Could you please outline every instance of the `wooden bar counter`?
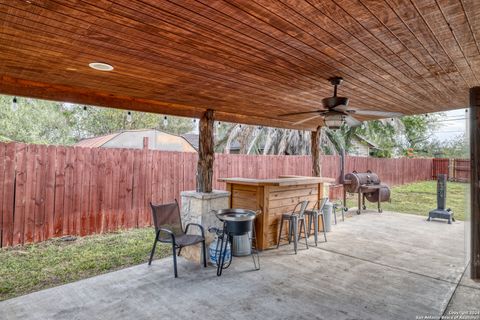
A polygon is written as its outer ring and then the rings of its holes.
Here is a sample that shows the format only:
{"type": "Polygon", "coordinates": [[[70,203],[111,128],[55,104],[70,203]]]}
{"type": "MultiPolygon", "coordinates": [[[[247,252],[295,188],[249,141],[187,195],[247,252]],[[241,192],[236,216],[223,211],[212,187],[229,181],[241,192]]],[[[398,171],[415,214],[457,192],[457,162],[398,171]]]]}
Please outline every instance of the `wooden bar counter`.
{"type": "MultiPolygon", "coordinates": [[[[316,201],[324,197],[324,184],[333,182],[335,179],[318,177],[288,176],[281,176],[276,179],[223,178],[218,180],[227,183],[227,191],[230,191],[230,207],[254,210],[260,210],[261,214],[257,217],[255,226],[257,239],[258,249],[263,250],[273,246],[277,244],[280,220],[283,213],[291,212],[297,203],[303,200],[310,200],[309,208],[313,207],[316,201]]],[[[284,226],[284,230],[288,229],[284,226]]]]}

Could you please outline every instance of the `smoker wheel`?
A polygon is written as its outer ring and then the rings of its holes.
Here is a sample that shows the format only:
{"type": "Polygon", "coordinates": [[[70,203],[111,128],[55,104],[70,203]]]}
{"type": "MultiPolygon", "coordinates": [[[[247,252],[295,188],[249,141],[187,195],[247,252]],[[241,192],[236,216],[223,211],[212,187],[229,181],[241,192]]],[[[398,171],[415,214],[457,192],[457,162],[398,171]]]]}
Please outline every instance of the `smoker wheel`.
{"type": "Polygon", "coordinates": [[[364,210],[368,209],[367,208],[366,205],[363,205],[362,208],[364,210]]]}
{"type": "Polygon", "coordinates": [[[383,213],[383,209],[379,209],[379,211],[378,209],[379,213],[383,213]]]}

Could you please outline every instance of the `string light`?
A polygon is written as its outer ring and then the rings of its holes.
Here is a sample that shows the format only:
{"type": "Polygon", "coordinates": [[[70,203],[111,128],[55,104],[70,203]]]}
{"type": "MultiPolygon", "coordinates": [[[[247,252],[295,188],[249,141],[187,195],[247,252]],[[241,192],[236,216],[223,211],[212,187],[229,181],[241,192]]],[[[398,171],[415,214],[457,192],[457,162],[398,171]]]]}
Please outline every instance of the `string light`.
{"type": "Polygon", "coordinates": [[[14,97],[12,101],[11,108],[13,112],[16,112],[18,109],[18,102],[17,97],[14,97]]]}
{"type": "Polygon", "coordinates": [[[83,111],[87,111],[87,106],[83,106],[83,111]]]}
{"type": "Polygon", "coordinates": [[[131,121],[132,123],[132,115],[131,111],[129,111],[127,112],[126,121],[130,123],[131,121]]]}
{"type": "Polygon", "coordinates": [[[217,122],[217,128],[220,128],[221,124],[221,122],[217,122]]]}
{"type": "Polygon", "coordinates": [[[164,116],[163,125],[164,127],[168,126],[168,121],[167,116],[164,116]]]}
{"type": "Polygon", "coordinates": [[[196,123],[196,119],[194,117],[193,121],[194,125],[196,123]]]}

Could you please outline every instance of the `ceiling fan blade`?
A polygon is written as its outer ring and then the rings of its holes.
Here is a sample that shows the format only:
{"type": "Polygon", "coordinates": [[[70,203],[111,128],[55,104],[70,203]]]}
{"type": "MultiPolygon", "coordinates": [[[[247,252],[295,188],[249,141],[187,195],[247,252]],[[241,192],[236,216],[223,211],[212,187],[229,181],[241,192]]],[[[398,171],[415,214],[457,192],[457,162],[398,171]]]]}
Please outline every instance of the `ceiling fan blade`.
{"type": "Polygon", "coordinates": [[[298,125],[311,120],[318,118],[323,118],[323,115],[315,115],[317,116],[310,117],[297,122],[293,123],[293,125],[298,125]]]}
{"type": "Polygon", "coordinates": [[[348,111],[358,115],[372,116],[379,117],[390,118],[395,117],[399,117],[403,115],[402,113],[396,112],[379,111],[371,110],[365,110],[351,109],[348,111]]]}
{"type": "Polygon", "coordinates": [[[278,115],[281,117],[286,116],[300,115],[303,114],[320,113],[324,111],[325,110],[317,110],[313,111],[299,112],[298,112],[283,114],[278,115]]]}
{"type": "Polygon", "coordinates": [[[351,116],[345,116],[345,123],[350,127],[357,127],[363,124],[362,123],[362,122],[358,120],[351,116]]]}

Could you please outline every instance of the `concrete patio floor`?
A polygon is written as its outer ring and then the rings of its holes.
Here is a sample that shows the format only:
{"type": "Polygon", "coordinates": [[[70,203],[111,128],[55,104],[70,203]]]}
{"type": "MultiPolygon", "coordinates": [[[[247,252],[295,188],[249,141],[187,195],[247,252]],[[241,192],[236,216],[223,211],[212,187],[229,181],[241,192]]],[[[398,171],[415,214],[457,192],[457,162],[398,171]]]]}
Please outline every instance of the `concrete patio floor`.
{"type": "Polygon", "coordinates": [[[307,250],[303,246],[296,256],[291,246],[284,246],[277,250],[268,250],[261,253],[261,271],[254,271],[251,257],[234,258],[233,265],[218,278],[213,267],[205,269],[183,259],[179,259],[179,279],[173,279],[171,258],[157,260],[149,267],[144,264],[5,301],[0,303],[0,319],[224,319],[228,317],[234,319],[414,319],[418,316],[431,316],[437,319],[443,314],[480,310],[480,284],[462,277],[464,271],[464,225],[461,221],[448,226],[445,222],[426,222],[424,217],[387,212],[381,213],[368,212],[339,222],[328,235],[328,241],[307,250]]]}

